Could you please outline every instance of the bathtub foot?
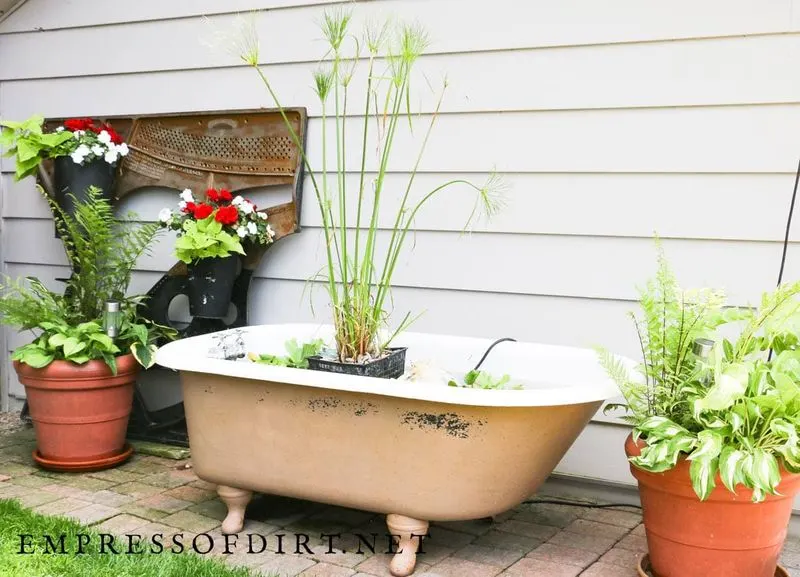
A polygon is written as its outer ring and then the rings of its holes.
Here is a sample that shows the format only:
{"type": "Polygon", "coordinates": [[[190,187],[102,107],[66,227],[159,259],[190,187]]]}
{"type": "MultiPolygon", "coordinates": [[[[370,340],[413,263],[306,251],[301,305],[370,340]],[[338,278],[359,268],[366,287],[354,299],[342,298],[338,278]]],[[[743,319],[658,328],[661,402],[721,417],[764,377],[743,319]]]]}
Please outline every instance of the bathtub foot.
{"type": "Polygon", "coordinates": [[[217,486],[217,494],[227,507],[228,512],[226,517],[222,523],[222,534],[235,534],[241,531],[243,527],[246,507],[252,497],[252,492],[222,485],[217,486]]]}
{"type": "Polygon", "coordinates": [[[414,571],[416,563],[417,550],[428,530],[429,523],[427,522],[396,514],[388,514],[387,519],[387,524],[390,534],[399,536],[399,543],[397,547],[397,551],[390,564],[390,573],[396,577],[405,577],[411,575],[414,571]]]}

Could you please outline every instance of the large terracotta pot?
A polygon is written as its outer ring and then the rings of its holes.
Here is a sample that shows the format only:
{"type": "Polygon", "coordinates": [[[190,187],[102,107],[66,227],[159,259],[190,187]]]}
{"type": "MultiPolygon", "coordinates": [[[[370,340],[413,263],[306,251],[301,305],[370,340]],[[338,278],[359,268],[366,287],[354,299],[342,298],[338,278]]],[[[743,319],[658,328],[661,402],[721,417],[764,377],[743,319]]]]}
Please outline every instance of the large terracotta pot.
{"type": "MultiPolygon", "coordinates": [[[[631,473],[638,480],[651,566],[655,577],[772,577],[776,574],[777,560],[785,539],[792,509],[793,498],[800,489],[800,476],[781,470],[782,479],[778,489],[780,496],[769,495],[763,503],[752,504],[752,490],[739,486],[736,494],[730,493],[717,476],[717,486],[707,501],[700,501],[692,487],[689,472],[689,463],[683,458],[674,469],[660,474],[649,473],[631,465],[631,473]]],[[[628,457],[639,455],[643,442],[635,443],[629,435],[625,447],[628,457]]]]}
{"type": "Polygon", "coordinates": [[[131,454],[125,443],[125,435],[132,404],[135,383],[140,366],[131,354],[117,357],[117,374],[113,375],[105,363],[97,360],[78,365],[65,361],[54,361],[45,368],[37,369],[15,360],[14,365],[20,381],[25,387],[31,417],[36,432],[37,448],[33,458],[43,467],[61,470],[89,470],[113,466],[131,454]]]}

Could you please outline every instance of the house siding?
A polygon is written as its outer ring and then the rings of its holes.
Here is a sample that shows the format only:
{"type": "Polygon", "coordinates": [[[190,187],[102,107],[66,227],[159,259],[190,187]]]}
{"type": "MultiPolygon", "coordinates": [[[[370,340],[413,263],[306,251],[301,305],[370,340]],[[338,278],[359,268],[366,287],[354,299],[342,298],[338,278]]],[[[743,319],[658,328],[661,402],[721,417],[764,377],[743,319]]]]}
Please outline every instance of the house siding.
{"type": "MultiPolygon", "coordinates": [[[[386,0],[357,3],[355,21],[384,15],[422,21],[432,36],[431,54],[420,61],[421,72],[435,81],[447,72],[450,85],[413,194],[452,177],[482,180],[493,167],[506,176],[508,209],[466,236],[460,230],[472,207],[453,194],[439,199],[416,222],[417,233],[395,275],[394,310],[423,312],[415,330],[587,346],[601,344],[635,358],[638,346],[625,312],[635,307],[636,290],[654,269],[653,231],[658,231],[683,285],[725,285],[734,304],[749,304],[775,284],[798,151],[795,145],[800,123],[800,0],[715,0],[648,3],[637,0],[589,0],[545,1],[386,0]]],[[[329,2],[292,0],[143,0],[127,2],[29,0],[0,25],[0,117],[18,119],[37,112],[51,117],[126,115],[268,107],[272,105],[252,72],[221,51],[203,46],[212,30],[232,26],[236,12],[258,8],[263,60],[285,105],[309,107],[308,152],[315,165],[321,156],[321,114],[310,80],[322,47],[315,23],[329,2]]],[[[249,310],[251,323],[325,320],[323,291],[304,293],[307,279],[318,271],[323,258],[319,216],[311,193],[302,211],[303,231],[277,244],[256,272],[249,310]],[[315,301],[316,320],[307,299],[315,301]]],[[[10,276],[37,275],[50,286],[67,271],[48,211],[29,181],[13,183],[10,158],[0,161],[2,267],[10,276]]],[[[558,468],[562,474],[632,484],[622,450],[626,427],[599,413],[558,468]]],[[[131,290],[145,292],[174,261],[167,238],[139,266],[131,290]]],[[[414,159],[417,136],[399,136],[386,190],[399,190],[414,159]]],[[[174,199],[171,192],[134,193],[124,204],[149,220],[174,199]]],[[[2,407],[18,407],[25,393],[6,362],[0,385],[2,407]]],[[[785,278],[800,278],[800,232],[794,229],[785,278]]],[[[9,351],[27,338],[7,331],[0,342],[9,351]]],[[[434,96],[421,91],[422,123],[435,105],[434,96]]],[[[286,190],[268,196],[278,202],[286,190]]]]}

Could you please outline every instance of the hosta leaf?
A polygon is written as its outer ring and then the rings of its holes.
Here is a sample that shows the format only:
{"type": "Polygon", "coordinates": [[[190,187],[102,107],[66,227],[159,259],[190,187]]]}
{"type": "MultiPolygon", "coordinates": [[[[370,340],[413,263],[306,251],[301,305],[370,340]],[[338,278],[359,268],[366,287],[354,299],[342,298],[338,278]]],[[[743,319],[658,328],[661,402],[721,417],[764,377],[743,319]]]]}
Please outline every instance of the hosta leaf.
{"type": "Polygon", "coordinates": [[[692,461],[697,460],[710,460],[719,456],[723,445],[723,437],[718,432],[711,430],[704,430],[697,434],[697,448],[689,455],[688,459],[692,461]]]}
{"type": "Polygon", "coordinates": [[[735,492],[735,486],[741,482],[742,476],[741,466],[745,456],[745,453],[730,446],[725,446],[722,451],[719,458],[719,470],[721,479],[723,483],[731,492],[735,492]]]}
{"type": "Polygon", "coordinates": [[[712,493],[716,485],[715,481],[718,465],[718,458],[710,459],[697,459],[692,461],[690,467],[690,476],[694,490],[698,497],[702,500],[706,500],[712,493]]]}
{"type": "Polygon", "coordinates": [[[739,398],[745,393],[749,377],[749,373],[744,365],[739,364],[726,367],[717,377],[715,384],[709,389],[707,394],[704,398],[696,400],[694,406],[695,416],[706,410],[723,410],[728,408],[739,398]]]}

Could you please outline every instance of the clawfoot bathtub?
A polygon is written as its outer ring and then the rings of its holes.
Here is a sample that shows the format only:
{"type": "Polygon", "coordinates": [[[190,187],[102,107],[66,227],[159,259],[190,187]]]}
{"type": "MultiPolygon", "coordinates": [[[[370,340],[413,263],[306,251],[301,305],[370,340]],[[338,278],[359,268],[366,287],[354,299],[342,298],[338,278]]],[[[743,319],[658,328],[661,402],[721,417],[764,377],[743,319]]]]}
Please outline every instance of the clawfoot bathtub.
{"type": "MultiPolygon", "coordinates": [[[[428,528],[428,522],[477,519],[505,512],[532,495],[551,472],[602,403],[619,392],[598,364],[593,350],[510,342],[497,345],[481,368],[495,375],[508,374],[526,390],[477,390],[416,381],[386,380],[264,365],[208,357],[214,334],[172,342],[158,351],[157,363],[180,371],[194,469],[199,478],[218,485],[218,494],[229,510],[221,528],[227,534],[239,532],[253,491],[311,500],[386,514],[389,532],[400,541],[390,567],[394,576],[410,575],[415,568],[417,547],[428,528]]],[[[490,344],[490,340],[405,332],[394,344],[408,347],[407,361],[428,361],[457,374],[470,370],[490,344]]],[[[316,325],[266,325],[244,329],[246,351],[282,353],[286,339],[307,340],[330,336],[330,328],[316,325]]]]}

